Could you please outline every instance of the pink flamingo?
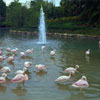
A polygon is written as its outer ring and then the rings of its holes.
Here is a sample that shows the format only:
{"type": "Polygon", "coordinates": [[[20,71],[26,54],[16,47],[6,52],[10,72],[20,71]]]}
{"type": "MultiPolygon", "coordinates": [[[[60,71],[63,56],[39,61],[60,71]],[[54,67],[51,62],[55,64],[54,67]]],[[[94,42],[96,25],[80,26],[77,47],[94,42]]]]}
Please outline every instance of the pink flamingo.
{"type": "Polygon", "coordinates": [[[7,73],[11,72],[10,68],[8,67],[4,67],[0,69],[0,72],[5,73],[7,73]]]}
{"type": "Polygon", "coordinates": [[[2,51],[0,49],[0,55],[2,55],[2,51]]]}
{"type": "Polygon", "coordinates": [[[11,52],[12,53],[16,54],[18,50],[18,48],[14,48],[16,49],[12,49],[11,52]]]}
{"type": "Polygon", "coordinates": [[[5,55],[1,56],[0,55],[0,60],[2,63],[3,59],[4,61],[6,57],[5,56],[5,55]]]}
{"type": "Polygon", "coordinates": [[[64,72],[70,73],[72,70],[74,73],[77,72],[78,67],[79,69],[79,65],[75,65],[75,68],[71,67],[65,69],[64,72]]]}
{"type": "Polygon", "coordinates": [[[15,59],[15,55],[13,53],[13,55],[7,58],[8,63],[9,62],[13,62],[15,59]]]}
{"type": "Polygon", "coordinates": [[[35,49],[29,49],[25,51],[26,54],[30,54],[34,52],[32,51],[35,49]]]}
{"type": "Polygon", "coordinates": [[[7,75],[8,74],[4,73],[3,73],[1,78],[0,76],[0,84],[6,83],[6,79],[7,75]]]}
{"type": "Polygon", "coordinates": [[[15,72],[16,76],[18,74],[24,74],[27,70],[26,66],[25,68],[24,66],[23,70],[19,70],[15,72]]]}
{"type": "Polygon", "coordinates": [[[88,84],[86,76],[82,76],[82,78],[77,81],[76,82],[72,84],[72,87],[83,89],[81,88],[88,88],[89,86],[89,84],[88,84]]]}
{"type": "Polygon", "coordinates": [[[70,72],[69,76],[61,76],[56,79],[55,82],[65,82],[69,80],[73,74],[75,72],[71,71],[73,72],[70,72]]]}
{"type": "Polygon", "coordinates": [[[39,72],[45,70],[43,69],[47,69],[47,66],[40,64],[35,66],[36,68],[39,72]]]}
{"type": "Polygon", "coordinates": [[[32,62],[29,62],[27,60],[24,64],[25,67],[28,68],[32,65],[32,62]]]}
{"type": "Polygon", "coordinates": [[[11,84],[13,82],[17,83],[21,83],[27,81],[28,79],[28,78],[27,74],[23,75],[25,74],[18,74],[11,80],[11,84]]]}

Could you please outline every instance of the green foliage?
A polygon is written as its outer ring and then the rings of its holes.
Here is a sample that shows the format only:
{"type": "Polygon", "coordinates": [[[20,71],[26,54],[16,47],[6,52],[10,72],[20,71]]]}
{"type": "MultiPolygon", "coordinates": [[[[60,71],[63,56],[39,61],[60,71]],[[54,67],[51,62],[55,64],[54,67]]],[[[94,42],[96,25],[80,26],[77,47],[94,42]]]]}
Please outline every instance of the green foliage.
{"type": "MultiPolygon", "coordinates": [[[[6,16],[6,21],[3,23],[6,24],[8,26],[15,28],[25,29],[27,28],[34,29],[32,28],[38,29],[39,20],[40,12],[40,8],[42,4],[45,13],[46,21],[48,29],[52,29],[50,28],[57,29],[62,29],[67,30],[67,29],[72,31],[77,30],[86,30],[86,26],[89,29],[87,25],[87,24],[90,25],[98,27],[100,27],[100,0],[61,0],[60,5],[59,7],[55,7],[55,6],[52,2],[48,2],[45,0],[31,0],[29,4],[30,4],[29,7],[20,3],[19,0],[14,0],[14,1],[10,3],[11,4],[7,7],[6,16]]],[[[4,14],[5,10],[4,10],[2,14],[4,14]]],[[[2,12],[1,8],[0,11],[1,12],[2,12]]],[[[5,5],[1,6],[4,7],[4,6],[5,5]]],[[[0,1],[1,2],[2,0],[0,1]]]]}
{"type": "Polygon", "coordinates": [[[0,27],[5,25],[2,23],[4,22],[6,13],[6,5],[4,1],[2,0],[0,0],[0,27]]]}
{"type": "Polygon", "coordinates": [[[5,17],[6,11],[6,5],[4,1],[2,0],[0,0],[0,16],[5,17]]]}

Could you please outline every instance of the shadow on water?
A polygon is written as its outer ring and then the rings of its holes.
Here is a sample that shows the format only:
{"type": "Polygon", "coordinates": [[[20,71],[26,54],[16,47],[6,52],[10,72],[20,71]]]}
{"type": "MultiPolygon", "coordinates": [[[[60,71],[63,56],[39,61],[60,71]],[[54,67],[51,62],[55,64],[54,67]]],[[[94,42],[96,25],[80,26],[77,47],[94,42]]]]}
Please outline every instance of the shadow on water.
{"type": "Polygon", "coordinates": [[[7,89],[5,86],[0,85],[0,91],[1,93],[5,93],[7,89]]]}
{"type": "Polygon", "coordinates": [[[36,74],[41,77],[47,74],[47,72],[43,71],[39,72],[36,73],[36,74]]]}
{"type": "Polygon", "coordinates": [[[16,93],[16,96],[25,96],[27,93],[27,89],[23,88],[20,86],[19,86],[14,89],[12,89],[12,91],[15,95],[16,93]]]}

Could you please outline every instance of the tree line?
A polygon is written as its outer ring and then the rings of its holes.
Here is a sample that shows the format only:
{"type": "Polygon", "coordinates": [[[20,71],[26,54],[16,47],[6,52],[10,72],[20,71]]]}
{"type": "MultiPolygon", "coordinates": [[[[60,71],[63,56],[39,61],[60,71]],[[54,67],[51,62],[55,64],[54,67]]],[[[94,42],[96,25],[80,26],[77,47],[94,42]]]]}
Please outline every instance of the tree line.
{"type": "Polygon", "coordinates": [[[69,20],[73,20],[77,22],[78,21],[82,23],[92,25],[96,25],[94,26],[100,25],[100,0],[61,0],[60,5],[61,6],[57,7],[51,2],[46,1],[42,0],[31,0],[28,4],[30,5],[20,3],[19,0],[15,0],[11,2],[7,7],[5,3],[3,0],[0,0],[0,27],[4,27],[5,26],[7,27],[22,28],[22,27],[27,28],[27,27],[30,28],[36,27],[37,28],[39,22],[40,10],[41,5],[42,5],[45,13],[46,21],[50,23],[50,20],[54,20],[59,22],[59,19],[64,19],[61,21],[65,22],[69,20]]]}

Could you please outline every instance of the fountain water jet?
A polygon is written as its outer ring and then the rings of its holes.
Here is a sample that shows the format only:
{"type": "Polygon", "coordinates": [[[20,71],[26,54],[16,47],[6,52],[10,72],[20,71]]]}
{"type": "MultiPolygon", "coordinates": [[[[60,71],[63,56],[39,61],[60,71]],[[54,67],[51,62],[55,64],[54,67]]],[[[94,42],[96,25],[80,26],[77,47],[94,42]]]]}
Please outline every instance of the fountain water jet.
{"type": "Polygon", "coordinates": [[[42,6],[41,5],[40,14],[40,18],[39,31],[39,39],[38,44],[46,44],[47,43],[46,38],[46,33],[45,22],[45,18],[42,6]]]}

